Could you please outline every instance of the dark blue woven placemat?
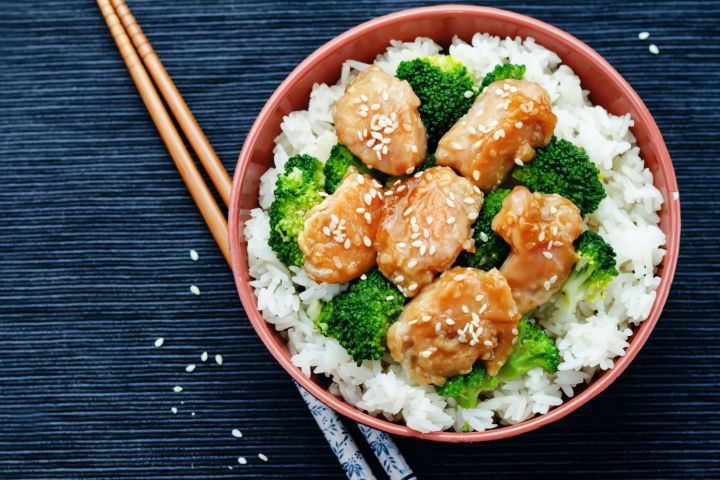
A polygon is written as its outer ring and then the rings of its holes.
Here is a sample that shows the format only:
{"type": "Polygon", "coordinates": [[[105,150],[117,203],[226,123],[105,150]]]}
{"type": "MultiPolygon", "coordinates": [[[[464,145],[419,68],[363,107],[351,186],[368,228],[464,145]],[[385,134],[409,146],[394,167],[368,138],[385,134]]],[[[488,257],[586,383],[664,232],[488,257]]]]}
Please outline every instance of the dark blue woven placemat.
{"type": "MultiPolygon", "coordinates": [[[[341,478],[341,470],[286,374],[275,364],[250,327],[240,305],[231,276],[162,145],[93,1],[17,1],[0,3],[0,478],[301,478],[341,478]],[[198,359],[203,350],[224,356],[223,366],[198,359]],[[189,260],[189,248],[200,252],[199,262],[189,260]],[[200,365],[193,374],[183,371],[189,362],[200,365]],[[152,346],[157,336],[166,338],[162,349],[152,346]],[[243,439],[230,436],[232,428],[242,429],[243,439]],[[237,465],[237,456],[247,456],[249,465],[237,465]],[[192,284],[200,286],[200,297],[189,292],[192,284]],[[256,458],[260,451],[270,458],[266,464],[256,458]]],[[[443,446],[398,438],[399,445],[421,478],[681,478],[720,477],[719,363],[720,247],[718,172],[720,88],[720,6],[716,0],[610,2],[542,1],[491,3],[548,21],[584,40],[608,59],[639,92],[656,118],[673,157],[681,191],[683,223],[682,249],[676,279],[661,321],[636,361],[611,388],[570,417],[523,437],[487,444],[443,446]],[[648,54],[648,42],[636,39],[642,30],[650,31],[661,55],[648,54]]],[[[350,2],[292,1],[133,1],[130,6],[228,169],[232,171],[246,132],[271,92],[299,61],[327,40],[358,23],[384,13],[429,2],[355,0],[350,2]]]]}

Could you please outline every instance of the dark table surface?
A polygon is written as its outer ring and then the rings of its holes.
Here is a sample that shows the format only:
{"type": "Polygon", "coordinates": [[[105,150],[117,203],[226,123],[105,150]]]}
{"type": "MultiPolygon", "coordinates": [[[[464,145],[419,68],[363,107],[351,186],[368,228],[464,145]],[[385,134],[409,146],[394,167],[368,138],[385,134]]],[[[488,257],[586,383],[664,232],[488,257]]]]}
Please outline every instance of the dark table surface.
{"type": "MultiPolygon", "coordinates": [[[[251,328],[238,301],[232,277],[169,158],[111,40],[93,1],[0,2],[0,478],[301,478],[342,478],[339,466],[286,374],[276,365],[251,328]],[[202,351],[223,355],[224,365],[199,362],[202,351]],[[201,259],[191,262],[188,249],[197,249],[201,259]],[[162,349],[152,346],[157,336],[166,338],[162,349]],[[183,370],[190,362],[200,364],[193,374],[183,370]],[[232,428],[242,429],[243,439],[232,438],[232,428]],[[193,283],[202,289],[199,297],[188,290],[193,283]],[[236,464],[240,455],[248,457],[248,466],[236,464]],[[261,451],[270,458],[266,464],[256,458],[261,451]],[[172,393],[173,385],[183,385],[183,393],[172,393]]],[[[720,220],[718,153],[720,149],[720,5],[716,0],[614,2],[554,0],[545,2],[501,1],[491,3],[548,21],[582,39],[605,56],[636,89],[656,118],[673,158],[680,186],[683,221],[682,247],[675,282],[662,318],[641,354],[617,382],[582,409],[555,424],[517,438],[487,444],[443,445],[396,439],[420,478],[517,478],[523,476],[567,478],[720,478],[719,352],[720,220]],[[658,56],[647,52],[651,40],[661,48],[658,56]],[[643,29],[653,34],[648,42],[636,38],[643,29]]],[[[299,61],[326,41],[350,27],[378,15],[428,2],[354,0],[350,2],[212,1],[133,1],[128,2],[228,170],[232,171],[246,132],[268,96],[299,61]]]]}

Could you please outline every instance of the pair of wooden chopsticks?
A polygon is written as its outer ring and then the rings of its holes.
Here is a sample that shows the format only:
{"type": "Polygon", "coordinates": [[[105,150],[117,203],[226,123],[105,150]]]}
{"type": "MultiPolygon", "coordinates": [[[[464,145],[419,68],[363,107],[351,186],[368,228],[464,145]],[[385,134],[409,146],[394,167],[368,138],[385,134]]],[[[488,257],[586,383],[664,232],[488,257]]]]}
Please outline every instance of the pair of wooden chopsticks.
{"type": "MultiPolygon", "coordinates": [[[[175,164],[228,264],[230,263],[227,220],[215,201],[180,136],[156,89],[160,90],[162,95],[226,206],[230,203],[231,179],[204,134],[131,12],[123,0],[97,0],[98,5],[138,90],[175,164]]],[[[372,471],[337,414],[317,400],[296,384],[320,428],[350,480],[375,480],[372,471]]],[[[383,468],[391,480],[409,480],[415,477],[391,438],[382,432],[360,425],[360,430],[383,468]]]]}

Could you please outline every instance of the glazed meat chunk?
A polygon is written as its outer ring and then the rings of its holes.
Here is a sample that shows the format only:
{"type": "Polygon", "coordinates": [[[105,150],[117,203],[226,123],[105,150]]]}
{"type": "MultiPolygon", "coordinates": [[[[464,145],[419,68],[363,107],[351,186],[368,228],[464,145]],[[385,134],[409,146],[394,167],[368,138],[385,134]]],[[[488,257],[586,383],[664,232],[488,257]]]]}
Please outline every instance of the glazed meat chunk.
{"type": "Polygon", "coordinates": [[[536,148],[547,145],[552,137],[557,120],[551,109],[550,97],[539,84],[520,80],[500,80],[489,85],[476,99],[470,110],[441,138],[436,153],[437,164],[451,167],[464,176],[472,180],[482,191],[489,191],[500,185],[514,165],[531,161],[534,157],[536,148]]]}
{"type": "Polygon", "coordinates": [[[442,385],[449,377],[470,372],[476,361],[481,360],[490,374],[495,375],[511,353],[517,332],[516,326],[520,316],[507,281],[495,268],[487,272],[477,269],[457,267],[446,272],[411,301],[388,331],[387,339],[388,347],[393,358],[402,364],[409,377],[421,384],[442,385]]]}
{"type": "Polygon", "coordinates": [[[344,145],[368,166],[391,175],[410,174],[426,157],[427,139],[426,131],[418,112],[420,102],[407,81],[402,81],[386,73],[377,66],[370,66],[348,85],[345,93],[337,102],[333,116],[339,142],[344,145]]]}
{"type": "Polygon", "coordinates": [[[511,252],[500,269],[507,279],[521,315],[545,303],[560,289],[570,273],[575,262],[575,251],[573,243],[582,231],[584,226],[579,210],[572,202],[557,194],[549,194],[531,193],[526,187],[516,187],[506,198],[500,211],[493,219],[492,229],[511,246],[511,252]]]}
{"type": "Polygon", "coordinates": [[[474,241],[471,235],[471,227],[479,212],[484,195],[466,179],[462,178],[446,167],[433,167],[395,184],[382,207],[376,242],[378,267],[385,277],[394,282],[405,295],[411,297],[417,295],[422,287],[430,283],[437,274],[449,268],[462,250],[474,251],[474,241]]]}
{"type": "Polygon", "coordinates": [[[335,192],[309,211],[304,223],[304,228],[298,239],[299,247],[306,257],[304,268],[313,280],[332,283],[344,283],[363,274],[374,266],[376,254],[374,242],[380,217],[380,211],[384,190],[378,182],[368,175],[362,175],[354,168],[350,168],[344,179],[335,192]]]}

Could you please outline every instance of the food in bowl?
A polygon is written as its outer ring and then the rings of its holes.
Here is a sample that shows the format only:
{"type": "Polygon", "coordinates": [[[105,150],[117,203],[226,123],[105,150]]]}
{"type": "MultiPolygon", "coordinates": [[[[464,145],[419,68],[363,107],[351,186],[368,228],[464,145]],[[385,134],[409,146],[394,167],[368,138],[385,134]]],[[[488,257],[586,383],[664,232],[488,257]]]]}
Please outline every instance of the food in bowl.
{"type": "Polygon", "coordinates": [[[445,56],[432,40],[420,37],[413,42],[394,42],[370,65],[346,61],[336,85],[315,85],[307,109],[286,115],[275,148],[275,164],[261,179],[259,204],[245,225],[250,275],[262,316],[286,337],[294,364],[307,375],[326,375],[331,380],[330,391],[360,409],[421,431],[481,431],[548,413],[623,354],[633,327],[648,317],[660,279],[655,274],[664,254],[665,236],[658,227],[662,198],[634,143],[629,115],[616,117],[591,104],[578,79],[557,55],[529,39],[505,39],[477,33],[469,44],[455,38],[445,56]]]}

